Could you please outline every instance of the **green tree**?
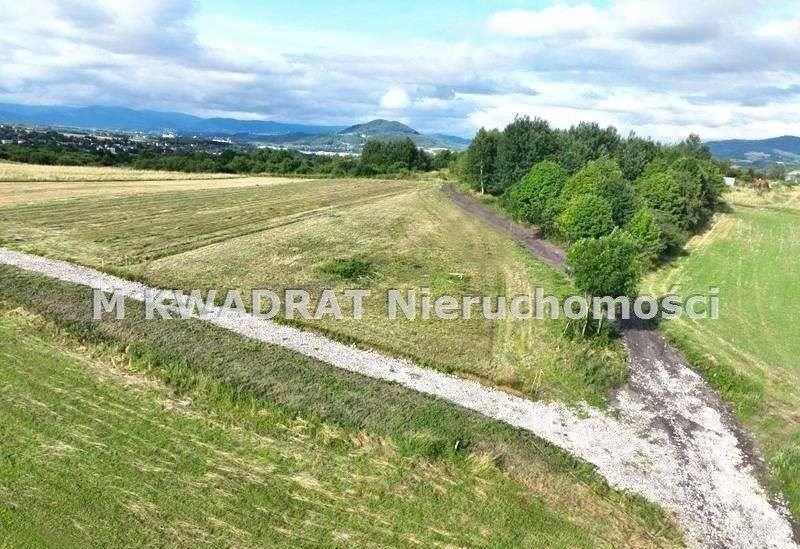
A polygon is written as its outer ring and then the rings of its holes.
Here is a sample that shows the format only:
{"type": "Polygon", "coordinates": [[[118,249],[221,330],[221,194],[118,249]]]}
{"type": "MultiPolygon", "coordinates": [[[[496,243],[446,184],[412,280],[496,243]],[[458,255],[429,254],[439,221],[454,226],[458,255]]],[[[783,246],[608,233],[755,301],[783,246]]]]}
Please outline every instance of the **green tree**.
{"type": "Polygon", "coordinates": [[[569,240],[573,242],[581,239],[598,237],[609,233],[615,228],[612,209],[606,200],[594,195],[585,194],[574,197],[568,204],[566,208],[557,218],[556,225],[559,231],[569,240]]]}
{"type": "Polygon", "coordinates": [[[616,128],[612,127],[602,128],[596,123],[581,122],[577,126],[573,126],[568,130],[560,134],[560,164],[572,175],[588,163],[603,157],[610,157],[616,152],[621,140],[616,128]]]}
{"type": "Polygon", "coordinates": [[[690,230],[699,224],[702,199],[702,188],[699,181],[692,178],[681,178],[673,170],[648,172],[636,182],[636,188],[638,195],[652,208],[665,214],[672,223],[684,230],[690,230]]]}
{"type": "Polygon", "coordinates": [[[520,181],[524,175],[528,173],[535,164],[548,159],[553,159],[557,156],[558,148],[558,138],[547,122],[538,118],[531,120],[528,116],[518,117],[502,131],[497,152],[497,181],[490,191],[494,194],[502,194],[506,189],[520,181]]]}
{"type": "Polygon", "coordinates": [[[576,287],[590,297],[609,297],[634,296],[642,270],[639,260],[639,250],[633,238],[624,231],[616,230],[612,234],[596,238],[583,239],[574,243],[567,252],[567,262],[573,274],[576,287]]]}
{"type": "MultiPolygon", "coordinates": [[[[361,164],[372,169],[379,173],[389,173],[405,170],[412,171],[416,170],[423,171],[429,170],[433,164],[429,155],[417,147],[410,137],[398,140],[385,141],[379,140],[370,140],[363,146],[361,157],[361,164]]],[[[361,171],[370,171],[369,168],[365,168],[361,171]]]]}
{"type": "Polygon", "coordinates": [[[701,188],[700,202],[695,227],[708,221],[719,206],[720,198],[725,189],[722,172],[717,164],[710,160],[696,157],[680,157],[669,168],[681,179],[692,179],[701,188]]]}
{"type": "Polygon", "coordinates": [[[505,206],[515,218],[524,220],[540,226],[545,232],[550,232],[553,228],[558,209],[559,198],[567,179],[567,172],[554,161],[544,161],[535,165],[522,181],[508,189],[505,196],[505,206]]]}
{"type": "Polygon", "coordinates": [[[495,188],[497,179],[496,167],[500,134],[497,130],[487,130],[480,128],[465,154],[462,167],[464,180],[474,189],[479,190],[483,194],[487,189],[495,188]]]}
{"type": "Polygon", "coordinates": [[[699,135],[692,133],[686,139],[676,146],[676,151],[678,156],[687,156],[704,160],[711,160],[712,156],[710,150],[703,142],[699,135]]]}
{"type": "Polygon", "coordinates": [[[621,226],[628,220],[635,210],[635,196],[633,187],[625,179],[619,166],[615,160],[608,158],[603,158],[589,163],[569,179],[562,192],[562,204],[566,204],[575,197],[586,194],[597,196],[606,200],[611,207],[615,224],[621,226]]]}
{"type": "Polygon", "coordinates": [[[450,168],[456,160],[457,155],[450,150],[446,149],[446,150],[437,151],[433,156],[432,161],[432,167],[437,170],[445,170],[450,168]]]}
{"type": "Polygon", "coordinates": [[[684,231],[695,230],[709,219],[718,206],[724,187],[721,170],[715,162],[696,157],[686,156],[675,157],[671,152],[668,156],[657,159],[651,163],[636,183],[635,188],[638,195],[652,208],[668,216],[669,221],[684,231]]]}
{"type": "Polygon", "coordinates": [[[666,250],[667,246],[665,239],[664,232],[659,224],[655,213],[647,207],[638,210],[632,217],[625,227],[626,232],[632,237],[636,244],[642,259],[642,263],[647,267],[653,267],[666,250]]]}
{"type": "Polygon", "coordinates": [[[659,146],[651,140],[638,137],[632,134],[626,140],[621,143],[617,150],[616,156],[623,175],[627,181],[634,181],[640,177],[645,170],[649,163],[653,161],[659,154],[659,146]]]}

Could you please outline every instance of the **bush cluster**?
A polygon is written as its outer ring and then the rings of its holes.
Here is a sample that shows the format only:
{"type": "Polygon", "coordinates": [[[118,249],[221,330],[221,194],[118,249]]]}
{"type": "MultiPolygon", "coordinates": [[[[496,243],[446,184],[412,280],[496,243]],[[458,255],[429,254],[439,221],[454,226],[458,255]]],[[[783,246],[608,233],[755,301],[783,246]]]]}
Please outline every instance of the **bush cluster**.
{"type": "Polygon", "coordinates": [[[712,159],[708,150],[695,134],[677,145],[664,145],[632,135],[623,139],[613,127],[602,128],[596,124],[582,123],[565,131],[554,130],[543,120],[518,117],[503,132],[480,130],[459,164],[461,177],[474,189],[501,196],[503,205],[515,219],[538,225],[545,235],[569,245],[567,259],[579,288],[589,294],[618,296],[635,291],[635,283],[642,272],[680,249],[691,233],[703,226],[717,209],[724,186],[722,179],[724,167],[712,159]]]}

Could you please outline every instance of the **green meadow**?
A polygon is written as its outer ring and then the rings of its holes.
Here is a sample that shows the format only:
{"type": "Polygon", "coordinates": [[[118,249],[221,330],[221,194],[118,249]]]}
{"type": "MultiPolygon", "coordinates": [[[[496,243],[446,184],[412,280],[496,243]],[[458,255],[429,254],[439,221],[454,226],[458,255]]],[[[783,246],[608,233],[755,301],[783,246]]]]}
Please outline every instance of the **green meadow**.
{"type": "Polygon", "coordinates": [[[732,405],[739,416],[756,435],[770,462],[772,480],[785,494],[796,517],[800,515],[800,323],[798,319],[800,298],[800,192],[781,188],[765,194],[743,189],[734,191],[727,196],[731,211],[717,215],[709,229],[689,242],[688,255],[648,277],[643,287],[658,296],[675,287],[681,295],[704,294],[712,287],[720,288],[720,318],[698,320],[682,319],[662,323],[662,328],[670,338],[704,374],[732,405]]]}

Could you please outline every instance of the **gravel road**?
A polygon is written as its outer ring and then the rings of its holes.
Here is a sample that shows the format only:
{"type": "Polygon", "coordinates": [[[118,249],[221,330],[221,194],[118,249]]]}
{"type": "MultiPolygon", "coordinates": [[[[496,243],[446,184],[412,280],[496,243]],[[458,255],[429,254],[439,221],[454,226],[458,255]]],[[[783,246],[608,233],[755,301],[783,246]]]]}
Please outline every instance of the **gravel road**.
{"type": "MultiPolygon", "coordinates": [[[[757,480],[751,461],[739,445],[739,434],[704,380],[667,348],[644,349],[646,368],[633,367],[631,383],[617,395],[610,414],[587,406],[569,408],[558,403],[537,402],[511,395],[481,384],[417,366],[409,362],[343,344],[309,332],[237,312],[212,309],[201,319],[243,336],[290,349],[348,371],[399,384],[416,391],[431,395],[532,433],[595,465],[612,486],[639,494],[673,513],[685,532],[690,547],[743,548],[769,547],[782,548],[796,547],[787,511],[777,502],[771,501],[757,480]]],[[[117,289],[133,300],[144,300],[148,287],[83,267],[0,248],[0,263],[67,282],[111,292],[117,289]]],[[[659,345],[654,339],[631,337],[629,345],[659,345]]]]}

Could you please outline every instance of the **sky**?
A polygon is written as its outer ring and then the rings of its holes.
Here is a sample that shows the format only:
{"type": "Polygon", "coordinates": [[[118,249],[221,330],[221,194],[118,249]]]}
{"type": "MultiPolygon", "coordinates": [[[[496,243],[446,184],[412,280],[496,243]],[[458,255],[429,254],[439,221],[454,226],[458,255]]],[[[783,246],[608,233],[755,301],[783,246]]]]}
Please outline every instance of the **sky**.
{"type": "Polygon", "coordinates": [[[503,127],[517,115],[539,116],[562,128],[587,120],[671,142],[694,132],[706,139],[768,137],[800,133],[800,0],[611,0],[592,2],[465,0],[384,2],[357,0],[256,1],[190,0],[0,0],[0,102],[65,105],[108,105],[185,112],[190,114],[343,126],[380,117],[402,121],[422,131],[470,136],[480,127],[503,127]]]}

